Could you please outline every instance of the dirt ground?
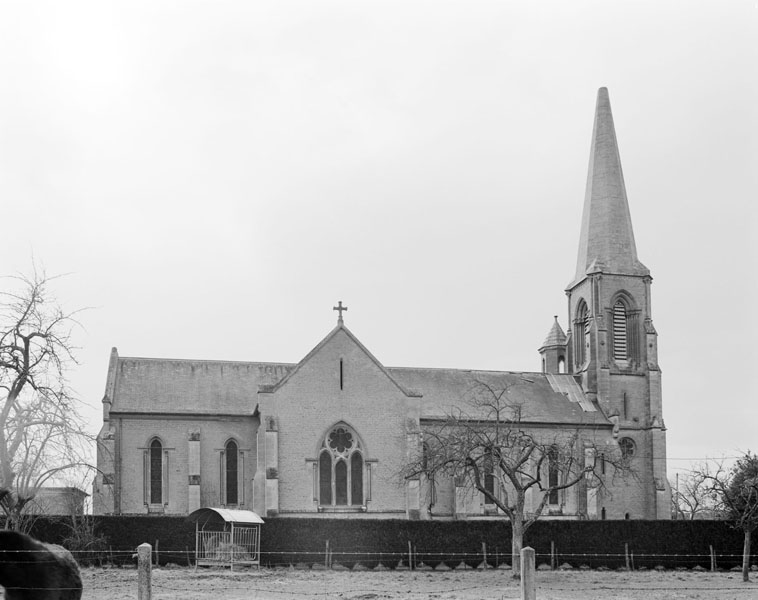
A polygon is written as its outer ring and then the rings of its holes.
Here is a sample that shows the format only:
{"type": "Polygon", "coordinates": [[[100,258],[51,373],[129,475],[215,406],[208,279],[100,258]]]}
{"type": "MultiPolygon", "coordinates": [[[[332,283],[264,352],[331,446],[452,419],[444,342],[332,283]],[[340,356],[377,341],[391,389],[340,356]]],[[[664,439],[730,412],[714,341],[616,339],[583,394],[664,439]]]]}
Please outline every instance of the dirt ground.
{"type": "MultiPolygon", "coordinates": [[[[193,600],[219,598],[226,600],[339,598],[347,600],[378,600],[382,599],[499,600],[520,598],[519,582],[513,580],[509,570],[401,571],[324,571],[285,569],[267,569],[233,572],[218,570],[166,569],[153,569],[152,578],[152,600],[193,600]]],[[[723,600],[755,600],[758,596],[758,573],[751,573],[753,581],[743,584],[740,573],[672,572],[537,571],[536,575],[538,600],[680,600],[684,599],[723,600]]],[[[83,569],[84,600],[133,600],[137,595],[137,573],[135,569],[83,569]]]]}

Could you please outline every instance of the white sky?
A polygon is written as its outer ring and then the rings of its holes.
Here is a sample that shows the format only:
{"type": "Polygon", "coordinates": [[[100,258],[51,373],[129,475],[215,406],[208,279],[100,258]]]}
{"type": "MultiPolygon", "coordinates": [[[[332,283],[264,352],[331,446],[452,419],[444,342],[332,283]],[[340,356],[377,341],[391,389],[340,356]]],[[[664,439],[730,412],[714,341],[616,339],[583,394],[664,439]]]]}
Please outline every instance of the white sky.
{"type": "Polygon", "coordinates": [[[758,10],[756,2],[387,1],[89,2],[0,2],[0,192],[4,241],[0,273],[30,272],[34,259],[50,274],[70,273],[56,288],[66,307],[94,306],[82,317],[80,365],[70,376],[96,432],[111,346],[126,356],[297,362],[335,325],[337,300],[349,305],[345,323],[385,365],[538,371],[538,351],[556,313],[566,328],[565,288],[574,274],[596,92],[603,85],[610,91],[639,256],[653,274],[653,318],[659,335],[670,472],[696,459],[758,449],[758,403],[755,390],[758,232],[758,10]]]}

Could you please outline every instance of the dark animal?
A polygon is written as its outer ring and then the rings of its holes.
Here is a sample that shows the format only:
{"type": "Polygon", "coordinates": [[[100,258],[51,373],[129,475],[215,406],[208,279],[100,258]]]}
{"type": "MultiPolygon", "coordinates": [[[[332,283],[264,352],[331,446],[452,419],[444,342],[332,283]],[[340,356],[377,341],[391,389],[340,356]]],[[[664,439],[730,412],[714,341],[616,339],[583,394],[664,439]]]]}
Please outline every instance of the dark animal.
{"type": "Polygon", "coordinates": [[[43,543],[21,533],[13,531],[0,531],[0,584],[5,588],[5,600],[80,600],[82,593],[82,584],[78,566],[71,553],[61,546],[43,543]]]}

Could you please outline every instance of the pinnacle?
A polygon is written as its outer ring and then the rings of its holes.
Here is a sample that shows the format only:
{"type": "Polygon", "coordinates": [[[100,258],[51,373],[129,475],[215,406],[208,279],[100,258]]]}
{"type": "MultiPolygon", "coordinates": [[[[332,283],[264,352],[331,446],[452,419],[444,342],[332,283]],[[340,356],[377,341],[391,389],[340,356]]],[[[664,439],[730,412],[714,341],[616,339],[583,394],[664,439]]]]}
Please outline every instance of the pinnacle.
{"type": "Polygon", "coordinates": [[[542,346],[544,348],[556,346],[562,346],[566,344],[566,336],[558,321],[558,317],[554,315],[554,322],[542,346]]]}

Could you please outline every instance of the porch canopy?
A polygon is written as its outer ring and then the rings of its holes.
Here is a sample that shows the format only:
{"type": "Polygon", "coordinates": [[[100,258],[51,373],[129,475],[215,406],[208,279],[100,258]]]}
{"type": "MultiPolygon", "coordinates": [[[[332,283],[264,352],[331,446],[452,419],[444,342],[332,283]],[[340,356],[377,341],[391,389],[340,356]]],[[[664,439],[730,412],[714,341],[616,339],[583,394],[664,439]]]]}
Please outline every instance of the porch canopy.
{"type": "Polygon", "coordinates": [[[228,566],[233,569],[235,564],[260,566],[260,527],[264,522],[260,516],[253,511],[208,507],[195,510],[188,516],[188,520],[196,524],[196,533],[195,566],[228,566]]]}
{"type": "Polygon", "coordinates": [[[226,523],[233,523],[237,526],[254,525],[259,525],[264,523],[261,517],[256,513],[252,511],[209,507],[194,510],[188,517],[190,521],[196,523],[202,530],[206,525],[217,526],[222,526],[226,523]]]}

